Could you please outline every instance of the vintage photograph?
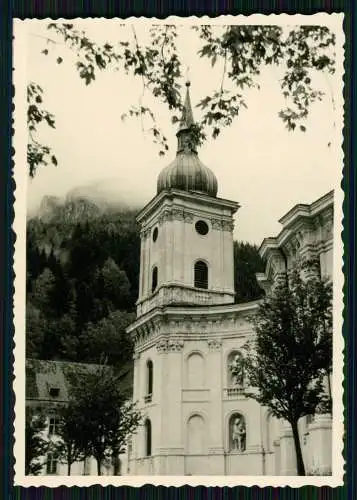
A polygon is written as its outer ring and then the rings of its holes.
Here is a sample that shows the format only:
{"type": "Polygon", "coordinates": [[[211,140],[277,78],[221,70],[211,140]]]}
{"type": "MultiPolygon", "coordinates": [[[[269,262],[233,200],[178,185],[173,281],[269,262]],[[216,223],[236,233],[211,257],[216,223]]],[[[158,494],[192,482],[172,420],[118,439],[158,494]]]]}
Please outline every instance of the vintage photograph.
{"type": "Polygon", "coordinates": [[[342,229],[343,15],[267,16],[205,18],[32,20],[17,21],[14,27],[15,157],[15,315],[15,432],[16,482],[26,485],[95,484],[130,484],[142,477],[157,484],[190,484],[190,477],[221,478],[219,484],[313,484],[342,485],[343,449],[342,229]]]}

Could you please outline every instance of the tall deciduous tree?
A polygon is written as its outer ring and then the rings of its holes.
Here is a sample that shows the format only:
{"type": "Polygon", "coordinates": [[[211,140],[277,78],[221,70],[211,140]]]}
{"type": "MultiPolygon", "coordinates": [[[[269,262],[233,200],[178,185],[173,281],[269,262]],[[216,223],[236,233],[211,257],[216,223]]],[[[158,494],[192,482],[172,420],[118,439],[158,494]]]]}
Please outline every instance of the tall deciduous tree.
{"type": "Polygon", "coordinates": [[[46,421],[46,416],[40,411],[36,411],[30,407],[26,407],[25,422],[25,475],[38,475],[45,464],[46,459],[46,455],[49,449],[49,441],[45,438],[44,433],[47,426],[46,421]]]}
{"type": "MultiPolygon", "coordinates": [[[[229,25],[220,27],[203,25],[193,27],[197,32],[201,46],[197,54],[212,65],[220,67],[216,88],[210,95],[202,96],[199,106],[202,110],[202,116],[192,131],[192,139],[199,145],[209,136],[215,138],[239,116],[241,109],[247,107],[245,91],[251,87],[259,88],[259,75],[263,67],[274,65],[282,70],[280,86],[288,105],[278,113],[290,131],[299,128],[303,133],[306,129],[306,121],[311,104],[324,96],[314,78],[317,72],[323,72],[328,75],[334,73],[335,67],[334,53],[335,35],[326,26],[296,26],[286,30],[279,26],[269,25],[229,25]]],[[[143,92],[138,103],[129,103],[129,110],[121,117],[133,117],[141,119],[143,125],[159,147],[159,154],[164,155],[169,148],[167,138],[161,129],[153,109],[144,102],[144,94],[150,94],[168,106],[174,123],[178,121],[178,113],[181,108],[182,63],[177,46],[177,39],[180,35],[180,27],[172,25],[154,25],[148,31],[146,40],[141,40],[134,26],[118,25],[119,41],[114,45],[109,43],[99,44],[90,39],[86,33],[77,29],[74,23],[51,22],[48,26],[47,47],[42,51],[45,56],[52,54],[60,65],[66,56],[66,49],[73,51],[77,60],[75,64],[80,78],[88,85],[94,81],[98,72],[107,69],[115,69],[142,81],[143,92]]],[[[32,81],[28,87],[28,115],[29,131],[28,160],[30,176],[34,175],[37,167],[51,162],[57,166],[57,160],[48,147],[40,144],[36,137],[38,126],[43,122],[55,128],[55,117],[43,107],[43,89],[32,81]]]]}
{"type": "Polygon", "coordinates": [[[74,462],[82,460],[85,458],[86,454],[84,450],[84,446],[80,443],[81,429],[80,425],[81,421],[77,412],[79,408],[74,405],[68,404],[59,409],[58,414],[58,423],[56,431],[56,441],[55,446],[56,454],[59,460],[67,464],[67,475],[71,476],[71,467],[74,462]]]}
{"type": "Polygon", "coordinates": [[[313,262],[306,262],[296,266],[287,279],[279,281],[270,295],[264,299],[253,321],[256,334],[253,341],[247,346],[245,361],[245,372],[249,389],[246,394],[270,409],[273,415],[291,423],[296,453],[298,475],[305,475],[305,471],[298,430],[298,422],[301,417],[315,413],[320,405],[326,405],[327,396],[323,378],[331,371],[332,361],[332,284],[320,278],[313,262]]]}
{"type": "Polygon", "coordinates": [[[105,459],[110,459],[124,452],[127,440],[135,431],[141,420],[141,415],[133,402],[129,401],[128,396],[120,387],[120,379],[109,366],[104,364],[96,367],[91,371],[71,377],[72,381],[71,394],[67,412],[71,419],[75,416],[78,431],[75,446],[88,456],[93,456],[97,462],[97,471],[100,476],[102,465],[105,459]]]}

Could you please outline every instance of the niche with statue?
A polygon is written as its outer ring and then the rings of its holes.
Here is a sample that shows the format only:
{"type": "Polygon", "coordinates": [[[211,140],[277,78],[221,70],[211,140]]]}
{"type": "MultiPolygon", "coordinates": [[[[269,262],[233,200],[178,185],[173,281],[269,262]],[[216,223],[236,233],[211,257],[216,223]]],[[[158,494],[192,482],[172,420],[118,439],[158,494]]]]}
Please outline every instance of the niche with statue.
{"type": "Polygon", "coordinates": [[[245,418],[240,413],[235,413],[230,417],[229,424],[229,451],[234,452],[244,452],[246,449],[246,425],[245,418]]]}
{"type": "Polygon", "coordinates": [[[228,367],[227,365],[228,371],[228,387],[232,388],[243,389],[244,387],[244,360],[242,355],[240,351],[232,351],[228,357],[228,367]]]}

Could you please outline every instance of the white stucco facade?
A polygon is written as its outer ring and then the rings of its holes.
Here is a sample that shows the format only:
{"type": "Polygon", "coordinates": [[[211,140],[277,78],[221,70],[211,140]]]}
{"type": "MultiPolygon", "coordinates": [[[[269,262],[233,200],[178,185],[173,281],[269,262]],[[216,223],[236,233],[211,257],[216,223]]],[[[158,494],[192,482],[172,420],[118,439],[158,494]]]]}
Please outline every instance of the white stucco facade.
{"type": "MultiPolygon", "coordinates": [[[[254,313],[259,303],[234,304],[233,261],[233,215],[239,207],[236,203],[198,193],[171,190],[157,195],[138,216],[141,232],[140,294],[137,305],[137,320],[127,329],[135,341],[133,397],[144,414],[144,422],[133,439],[129,450],[127,474],[143,475],[296,475],[296,462],[292,433],[289,425],[274,418],[254,400],[245,398],[240,387],[230,374],[230,363],[253,333],[249,318],[254,313]],[[194,266],[198,259],[207,263],[208,281],[205,290],[195,286],[194,266]],[[238,418],[244,422],[244,442],[240,450],[233,441],[233,424],[238,418]],[[206,235],[199,234],[195,228],[198,220],[204,221],[209,229],[206,235]],[[154,290],[152,286],[154,266],[158,269],[154,290]]],[[[259,252],[267,259],[266,273],[257,277],[267,291],[279,274],[288,270],[297,256],[319,255],[323,275],[332,276],[332,242],[333,192],[310,205],[298,205],[282,218],[283,230],[277,237],[265,239],[259,252]]],[[[311,473],[318,468],[321,474],[331,471],[331,418],[327,415],[319,415],[314,418],[304,418],[300,423],[300,436],[306,469],[311,473]]]]}

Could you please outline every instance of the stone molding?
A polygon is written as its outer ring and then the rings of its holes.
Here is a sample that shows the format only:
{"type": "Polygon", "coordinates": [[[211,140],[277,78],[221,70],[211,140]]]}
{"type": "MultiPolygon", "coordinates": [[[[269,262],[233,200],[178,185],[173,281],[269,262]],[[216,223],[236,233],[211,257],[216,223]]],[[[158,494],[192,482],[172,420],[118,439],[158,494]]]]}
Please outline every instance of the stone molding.
{"type": "Polygon", "coordinates": [[[223,220],[216,218],[211,218],[211,221],[212,229],[216,230],[220,230],[232,232],[234,228],[234,224],[233,221],[229,220],[223,220]]]}
{"type": "Polygon", "coordinates": [[[210,351],[217,351],[221,349],[222,344],[222,340],[220,339],[210,339],[206,341],[208,342],[207,343],[210,351]]]}
{"type": "Polygon", "coordinates": [[[156,347],[156,349],[158,353],[176,352],[180,352],[184,346],[184,342],[182,340],[176,339],[161,339],[157,342],[156,347]]]}
{"type": "Polygon", "coordinates": [[[157,454],[160,455],[181,455],[185,454],[185,450],[184,447],[159,447],[161,448],[157,448],[157,454]]]}
{"type": "Polygon", "coordinates": [[[169,306],[172,304],[179,304],[183,306],[188,305],[209,305],[226,304],[233,300],[234,295],[233,290],[214,290],[198,289],[193,287],[175,283],[171,284],[163,283],[155,293],[141,298],[137,302],[137,315],[140,316],[158,307],[165,306],[169,306]]]}
{"type": "MultiPolygon", "coordinates": [[[[164,208],[160,214],[158,218],[157,223],[160,225],[167,221],[174,221],[172,220],[182,221],[186,223],[193,223],[195,219],[206,218],[206,217],[184,209],[180,207],[171,207],[169,208],[164,208]]],[[[213,217],[209,219],[213,230],[220,230],[232,232],[234,228],[234,224],[232,220],[228,219],[224,219],[213,217]]],[[[140,235],[143,240],[151,233],[152,228],[156,224],[142,229],[140,235]]]]}
{"type": "Polygon", "coordinates": [[[173,340],[169,339],[168,342],[168,351],[171,352],[180,352],[182,349],[184,345],[184,342],[180,340],[173,340]]]}
{"type": "Polygon", "coordinates": [[[211,455],[223,455],[224,453],[224,447],[222,446],[213,446],[208,448],[208,454],[211,455]]]}
{"type": "MultiPolygon", "coordinates": [[[[220,318],[213,318],[207,321],[201,322],[201,318],[186,314],[181,317],[173,318],[168,318],[164,316],[153,318],[137,325],[131,333],[136,348],[140,348],[153,341],[160,336],[162,343],[162,335],[167,339],[167,335],[176,334],[189,338],[195,335],[213,335],[219,332],[224,335],[232,333],[236,336],[242,333],[246,334],[252,331],[252,326],[248,323],[249,316],[241,315],[225,315],[220,318]]],[[[219,349],[222,342],[221,338],[213,338],[207,340],[210,349],[219,349]]],[[[178,350],[177,346],[173,344],[170,350],[178,350]]],[[[159,350],[164,349],[163,345],[159,350]]]]}
{"type": "Polygon", "coordinates": [[[211,221],[212,229],[216,230],[220,230],[221,228],[221,221],[220,219],[212,218],[211,217],[211,221]]]}
{"type": "Polygon", "coordinates": [[[156,343],[156,349],[158,353],[163,353],[167,352],[167,340],[161,339],[156,343]]]}

